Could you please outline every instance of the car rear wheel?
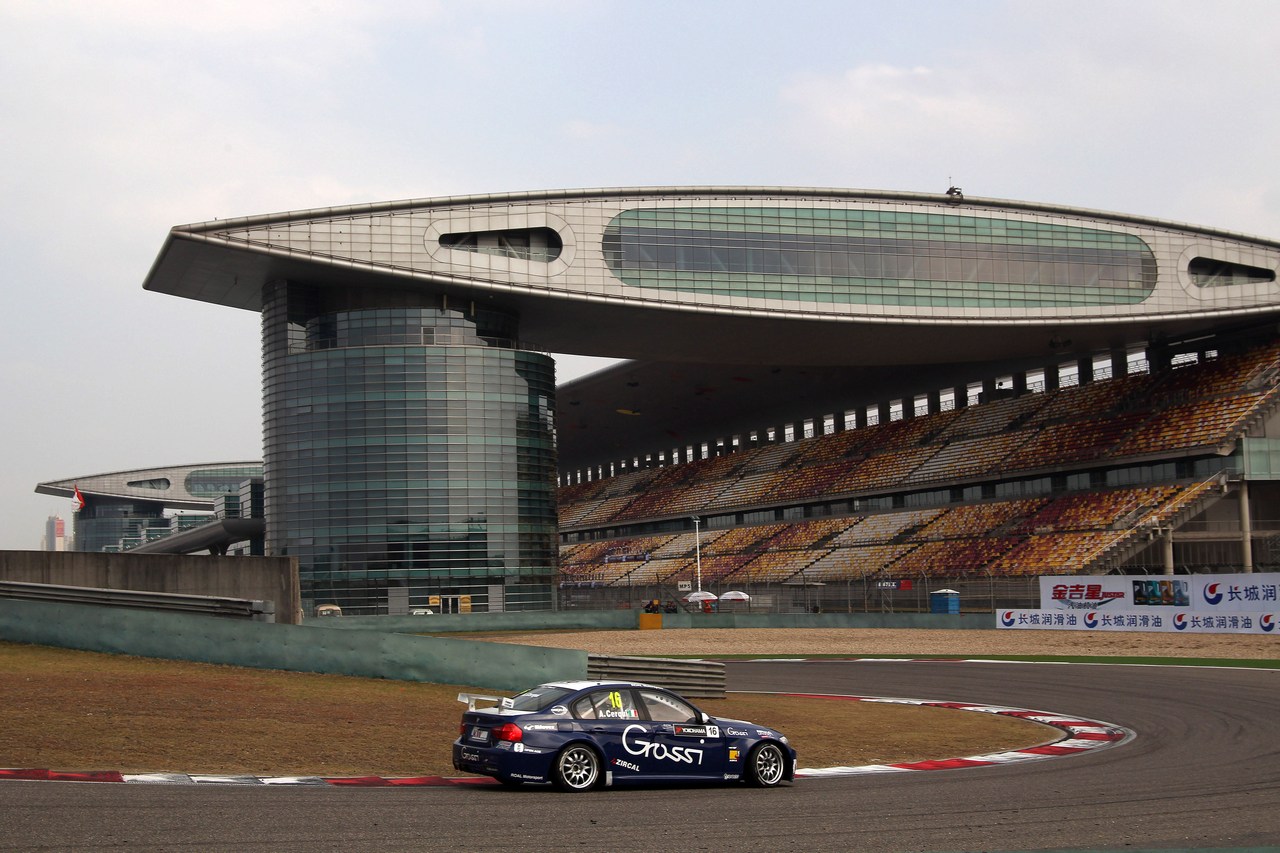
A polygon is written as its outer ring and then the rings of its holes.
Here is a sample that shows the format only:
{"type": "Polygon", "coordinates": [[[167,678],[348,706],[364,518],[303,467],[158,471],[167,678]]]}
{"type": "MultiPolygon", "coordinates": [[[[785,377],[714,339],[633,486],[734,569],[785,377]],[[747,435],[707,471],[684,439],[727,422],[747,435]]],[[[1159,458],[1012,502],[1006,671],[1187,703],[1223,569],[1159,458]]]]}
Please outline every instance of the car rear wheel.
{"type": "Polygon", "coordinates": [[[757,787],[774,787],[780,784],[785,774],[786,762],[785,757],[780,747],[773,743],[764,743],[759,745],[752,751],[747,763],[747,783],[757,787]]]}
{"type": "Polygon", "coordinates": [[[554,759],[552,777],[554,785],[560,790],[570,792],[580,792],[589,790],[597,785],[601,777],[601,762],[597,753],[590,747],[584,744],[571,744],[563,749],[554,759]]]}

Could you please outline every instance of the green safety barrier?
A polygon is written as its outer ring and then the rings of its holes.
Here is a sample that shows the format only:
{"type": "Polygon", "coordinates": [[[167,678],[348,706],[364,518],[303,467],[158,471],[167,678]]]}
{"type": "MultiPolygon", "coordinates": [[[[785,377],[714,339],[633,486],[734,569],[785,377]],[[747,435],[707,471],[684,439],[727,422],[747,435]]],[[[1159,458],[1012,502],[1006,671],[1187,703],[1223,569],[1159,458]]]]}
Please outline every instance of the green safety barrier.
{"type": "Polygon", "coordinates": [[[464,685],[499,690],[521,690],[546,681],[583,679],[587,674],[587,653],[582,651],[478,642],[457,639],[411,636],[393,632],[347,631],[114,607],[0,599],[0,640],[140,656],[249,667],[464,685]]]}
{"type": "MultiPolygon", "coordinates": [[[[438,614],[426,616],[369,616],[309,617],[304,624],[336,629],[395,633],[430,634],[482,632],[581,630],[632,630],[637,628],[642,610],[627,609],[603,611],[545,611],[451,614],[438,614]]],[[[891,628],[916,629],[996,629],[995,615],[991,613],[934,614],[928,613],[794,613],[788,614],[736,612],[694,613],[682,612],[661,614],[663,629],[718,628],[891,628]]]]}
{"type": "Polygon", "coordinates": [[[635,629],[637,622],[637,611],[628,609],[607,611],[536,611],[478,612],[459,614],[439,614],[419,616],[375,616],[307,617],[304,623],[309,626],[348,630],[368,630],[385,632],[426,634],[476,632],[509,632],[557,630],[604,630],[635,629]]]}

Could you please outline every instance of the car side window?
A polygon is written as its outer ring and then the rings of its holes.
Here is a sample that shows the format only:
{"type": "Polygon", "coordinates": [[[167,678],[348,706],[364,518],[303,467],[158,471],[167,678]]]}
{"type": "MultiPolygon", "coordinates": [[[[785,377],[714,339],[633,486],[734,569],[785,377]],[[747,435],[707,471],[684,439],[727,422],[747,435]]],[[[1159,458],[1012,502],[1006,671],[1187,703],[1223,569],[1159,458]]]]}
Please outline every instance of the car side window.
{"type": "Polygon", "coordinates": [[[634,696],[630,690],[599,690],[591,693],[571,705],[574,716],[581,719],[638,719],[640,715],[637,709],[634,696]]]}
{"type": "Polygon", "coordinates": [[[692,706],[669,694],[650,690],[639,690],[640,695],[650,719],[656,722],[678,722],[685,723],[698,721],[698,715],[692,706]]]}

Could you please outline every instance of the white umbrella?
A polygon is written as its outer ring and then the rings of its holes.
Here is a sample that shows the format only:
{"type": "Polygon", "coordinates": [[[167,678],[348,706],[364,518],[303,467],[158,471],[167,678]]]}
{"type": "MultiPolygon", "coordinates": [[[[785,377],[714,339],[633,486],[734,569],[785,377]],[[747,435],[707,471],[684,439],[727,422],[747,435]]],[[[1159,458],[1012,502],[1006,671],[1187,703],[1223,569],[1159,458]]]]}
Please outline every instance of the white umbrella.
{"type": "Polygon", "coordinates": [[[708,591],[696,591],[685,596],[684,600],[691,602],[713,601],[718,599],[715,594],[708,591]]]}
{"type": "Polygon", "coordinates": [[[735,590],[731,590],[724,593],[720,596],[720,601],[746,601],[750,600],[750,596],[746,592],[735,590]]]}

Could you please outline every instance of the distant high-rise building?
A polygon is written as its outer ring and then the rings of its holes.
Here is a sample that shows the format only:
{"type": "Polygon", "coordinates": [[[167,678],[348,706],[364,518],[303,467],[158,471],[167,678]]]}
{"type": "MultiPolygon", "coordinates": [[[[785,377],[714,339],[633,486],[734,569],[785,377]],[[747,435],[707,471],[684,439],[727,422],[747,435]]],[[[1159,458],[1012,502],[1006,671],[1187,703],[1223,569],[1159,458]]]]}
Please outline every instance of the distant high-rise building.
{"type": "Polygon", "coordinates": [[[170,526],[165,510],[213,512],[215,498],[224,494],[238,494],[243,480],[262,476],[262,462],[253,461],[174,466],[89,475],[38,484],[36,493],[70,498],[79,502],[74,518],[74,550],[89,552],[114,552],[138,546],[156,537],[156,530],[168,530],[170,526]]]}
{"type": "Polygon", "coordinates": [[[51,516],[46,519],[45,531],[41,545],[41,551],[63,551],[68,550],[66,540],[64,520],[58,516],[51,516]]]}

